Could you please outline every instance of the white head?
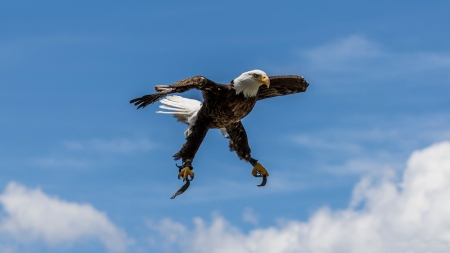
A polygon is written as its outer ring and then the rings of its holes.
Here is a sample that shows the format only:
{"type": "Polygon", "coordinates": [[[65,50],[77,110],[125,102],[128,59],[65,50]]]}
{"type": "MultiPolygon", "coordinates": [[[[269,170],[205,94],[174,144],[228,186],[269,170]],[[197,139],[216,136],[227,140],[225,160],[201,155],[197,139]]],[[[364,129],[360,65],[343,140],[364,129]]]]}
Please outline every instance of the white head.
{"type": "Polygon", "coordinates": [[[235,91],[236,89],[236,94],[238,94],[243,93],[245,97],[251,97],[256,96],[260,86],[264,84],[268,87],[270,86],[270,81],[266,73],[260,70],[250,70],[252,71],[245,72],[243,73],[238,77],[233,80],[234,86],[235,91]]]}

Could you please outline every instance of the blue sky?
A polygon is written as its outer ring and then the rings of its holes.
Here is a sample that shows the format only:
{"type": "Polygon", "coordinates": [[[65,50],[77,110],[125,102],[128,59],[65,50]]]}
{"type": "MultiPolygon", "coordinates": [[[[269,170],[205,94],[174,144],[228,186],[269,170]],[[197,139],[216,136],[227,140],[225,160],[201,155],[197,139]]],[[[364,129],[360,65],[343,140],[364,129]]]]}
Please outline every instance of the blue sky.
{"type": "MultiPolygon", "coordinates": [[[[366,248],[373,244],[363,238],[345,245],[360,245],[349,248],[331,242],[335,235],[323,233],[324,249],[311,244],[315,239],[294,231],[317,228],[314,222],[322,217],[326,224],[346,224],[343,235],[368,215],[396,227],[403,227],[383,214],[389,213],[382,199],[408,204],[406,193],[421,194],[414,180],[432,170],[445,178],[449,170],[450,149],[445,141],[450,141],[450,35],[448,31],[450,2],[442,1],[429,2],[393,1],[364,2],[358,1],[245,1],[176,1],[160,2],[48,1],[38,3],[33,1],[3,1],[0,5],[0,127],[0,202],[3,206],[0,221],[0,252],[219,252],[224,249],[236,252],[358,252],[359,247],[366,248]],[[130,99],[153,92],[153,85],[171,83],[190,76],[203,75],[218,82],[227,83],[241,73],[253,69],[261,69],[270,75],[302,74],[310,84],[306,93],[261,101],[244,121],[253,155],[270,171],[268,186],[256,188],[259,181],[251,176],[251,167],[228,150],[228,144],[218,130],[210,130],[194,161],[196,178],[187,192],[175,200],[168,199],[182,184],[176,179],[177,171],[172,158],[184,142],[185,126],[168,116],[155,114],[157,104],[138,111],[128,103],[130,99]],[[295,248],[284,247],[283,234],[294,235],[295,248]],[[261,249],[252,244],[260,239],[270,244],[261,249]]],[[[426,228],[427,220],[418,220],[416,230],[432,231],[425,236],[398,231],[391,236],[450,246],[450,240],[437,236],[450,232],[450,226],[426,228]]],[[[374,252],[412,250],[390,245],[380,237],[382,248],[373,248],[374,252]]],[[[371,238],[383,232],[383,226],[374,226],[359,233],[371,238]]],[[[397,210],[422,210],[423,205],[399,205],[397,210]]],[[[438,201],[426,204],[433,210],[448,210],[438,201]]],[[[429,216],[449,225],[448,219],[433,211],[429,216]]],[[[450,189],[443,184],[432,192],[447,193],[450,189]]],[[[184,96],[200,99],[200,93],[188,92],[184,96]]],[[[427,185],[434,185],[436,177],[430,177],[427,185]]],[[[333,231],[324,225],[324,231],[333,231]]]]}

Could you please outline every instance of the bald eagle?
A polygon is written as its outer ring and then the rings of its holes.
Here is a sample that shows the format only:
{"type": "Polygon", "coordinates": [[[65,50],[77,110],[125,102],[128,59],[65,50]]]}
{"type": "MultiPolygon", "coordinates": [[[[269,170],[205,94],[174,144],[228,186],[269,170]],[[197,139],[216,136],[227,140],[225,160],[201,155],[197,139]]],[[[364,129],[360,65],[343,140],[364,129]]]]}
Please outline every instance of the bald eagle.
{"type": "Polygon", "coordinates": [[[228,138],[230,151],[234,151],[240,159],[249,162],[253,167],[252,174],[256,177],[262,177],[263,181],[259,186],[264,186],[269,175],[266,169],[256,159],[252,157],[246,133],[241,120],[250,113],[257,101],[273,97],[287,95],[305,91],[309,85],[303,77],[294,75],[282,76],[268,76],[262,70],[252,70],[243,73],[226,85],[216,83],[202,76],[196,76],[179,81],[169,85],[159,85],[155,86],[156,93],[133,99],[129,102],[141,109],[161,99],[161,108],[170,111],[159,111],[159,113],[171,114],[179,121],[187,124],[188,128],[185,132],[186,142],[178,153],[173,156],[175,160],[182,159],[182,166],[177,166],[179,170],[178,178],[187,182],[171,197],[173,198],[182,193],[189,187],[191,181],[194,177],[192,162],[199,148],[209,129],[213,128],[220,129],[223,135],[228,138]],[[178,96],[166,96],[170,94],[186,92],[191,89],[197,89],[202,92],[203,102],[178,96]]]}

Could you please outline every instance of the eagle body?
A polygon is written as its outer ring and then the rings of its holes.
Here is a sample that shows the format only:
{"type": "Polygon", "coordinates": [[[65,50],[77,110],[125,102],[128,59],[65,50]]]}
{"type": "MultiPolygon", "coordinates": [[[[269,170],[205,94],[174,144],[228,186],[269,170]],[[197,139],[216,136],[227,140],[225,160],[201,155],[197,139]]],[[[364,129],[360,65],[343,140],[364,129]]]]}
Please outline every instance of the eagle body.
{"type": "Polygon", "coordinates": [[[208,128],[225,128],[231,124],[238,122],[250,113],[256,104],[257,96],[250,97],[246,97],[242,94],[236,94],[235,90],[231,86],[224,86],[220,85],[218,89],[203,91],[203,96],[204,102],[200,110],[197,115],[197,120],[202,120],[202,122],[208,122],[208,128]]]}
{"type": "MultiPolygon", "coordinates": [[[[170,111],[158,111],[158,113],[172,114],[179,121],[187,124],[189,129],[185,131],[186,141],[179,152],[173,156],[175,160],[182,159],[184,168],[192,168],[191,164],[201,144],[209,129],[219,128],[224,136],[228,138],[230,151],[235,151],[239,158],[251,163],[254,167],[252,174],[265,177],[260,186],[264,185],[267,172],[251,155],[251,150],[248,144],[247,135],[241,120],[249,114],[259,100],[292,94],[305,91],[309,85],[303,77],[295,75],[283,76],[274,76],[268,77],[263,71],[253,70],[244,73],[232,80],[230,84],[219,84],[202,76],[196,76],[176,82],[171,85],[161,85],[155,86],[156,93],[140,97],[129,101],[139,108],[143,108],[161,99],[161,108],[170,111]],[[167,96],[174,93],[181,93],[195,88],[202,92],[203,102],[178,96],[167,96]]],[[[183,177],[185,181],[188,175],[194,176],[189,170],[183,177]]],[[[188,188],[188,181],[187,186],[179,191],[173,198],[188,188]]]]}

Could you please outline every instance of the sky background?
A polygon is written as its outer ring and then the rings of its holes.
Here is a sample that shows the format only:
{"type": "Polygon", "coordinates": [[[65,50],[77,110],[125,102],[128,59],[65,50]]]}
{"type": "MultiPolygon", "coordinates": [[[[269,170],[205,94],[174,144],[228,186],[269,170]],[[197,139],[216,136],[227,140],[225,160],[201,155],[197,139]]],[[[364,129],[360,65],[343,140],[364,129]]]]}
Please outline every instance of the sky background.
{"type": "MultiPolygon", "coordinates": [[[[5,253],[28,252],[301,252],[443,252],[450,247],[450,185],[450,61],[450,2],[386,1],[213,1],[0,1],[0,8],[0,230],[0,251],[5,253]],[[156,114],[157,104],[138,111],[128,100],[153,92],[154,85],[170,83],[199,74],[221,83],[228,83],[243,72],[260,68],[270,75],[303,75],[310,84],[307,92],[258,102],[252,113],[243,120],[253,154],[270,172],[267,186],[258,189],[259,180],[251,177],[251,165],[238,159],[218,130],[211,130],[197,153],[194,163],[196,176],[187,192],[173,200],[168,199],[181,185],[172,156],[182,147],[186,127],[167,115],[156,114]]],[[[200,99],[200,92],[187,92],[183,96],[200,99]]]]}

